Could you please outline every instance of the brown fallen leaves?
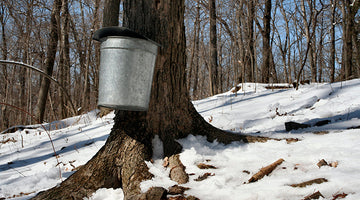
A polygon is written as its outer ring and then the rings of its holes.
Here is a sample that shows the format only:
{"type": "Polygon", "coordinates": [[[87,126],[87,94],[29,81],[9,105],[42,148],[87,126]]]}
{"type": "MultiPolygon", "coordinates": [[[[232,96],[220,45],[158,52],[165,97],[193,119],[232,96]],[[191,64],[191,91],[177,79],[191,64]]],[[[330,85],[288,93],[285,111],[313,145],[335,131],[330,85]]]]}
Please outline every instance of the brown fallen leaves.
{"type": "Polygon", "coordinates": [[[200,169],[217,169],[217,167],[215,167],[215,166],[202,163],[200,163],[196,166],[200,169]]]}
{"type": "Polygon", "coordinates": [[[305,197],[303,200],[307,200],[318,199],[321,197],[325,198],[324,197],[319,191],[318,191],[314,193],[305,197]]]}
{"type": "MultiPolygon", "coordinates": [[[[265,176],[269,176],[276,168],[284,162],[284,159],[281,158],[269,165],[260,169],[260,170],[249,179],[247,183],[252,183],[260,180],[265,176]]],[[[164,158],[164,167],[171,167],[170,175],[172,180],[177,179],[171,176],[174,170],[180,170],[183,178],[183,173],[185,173],[185,166],[183,166],[179,158],[179,154],[169,158],[164,158]]],[[[177,196],[168,197],[167,199],[172,200],[182,200],[198,199],[195,197],[187,196],[186,198],[183,193],[190,188],[183,187],[176,185],[168,188],[168,194],[175,195],[179,195],[177,196]]],[[[318,178],[300,183],[292,184],[288,186],[295,187],[306,187],[315,184],[321,184],[329,181],[324,178],[318,178]]],[[[316,164],[319,168],[323,166],[338,167],[338,161],[328,163],[323,159],[316,164]]],[[[202,175],[198,176],[194,181],[202,181],[206,179],[211,176],[215,176],[215,173],[206,172],[202,175]]],[[[304,200],[317,199],[324,196],[318,191],[305,197],[304,196],[304,200]]],[[[212,165],[203,163],[196,164],[199,169],[217,169],[217,167],[212,165]]],[[[348,195],[344,193],[337,193],[333,195],[333,200],[338,199],[344,198],[348,195]]],[[[250,172],[246,170],[243,170],[243,173],[250,174],[250,172]]],[[[186,177],[185,179],[183,183],[186,183],[188,180],[186,177]]],[[[190,175],[195,175],[195,173],[191,174],[187,174],[187,177],[190,175]]],[[[180,184],[182,184],[180,180],[176,181],[180,184]]],[[[296,164],[294,171],[298,168],[296,164]]],[[[283,169],[287,169],[284,166],[283,169]]]]}
{"type": "Polygon", "coordinates": [[[344,193],[337,193],[333,195],[333,199],[331,200],[341,199],[345,198],[348,194],[344,193]]]}
{"type": "MultiPolygon", "coordinates": [[[[304,198],[303,200],[306,200],[319,199],[320,197],[325,198],[320,192],[321,191],[318,191],[305,197],[304,198]]],[[[331,196],[333,197],[332,200],[342,199],[344,198],[349,194],[344,193],[337,193],[331,196]]]]}
{"type": "Polygon", "coordinates": [[[201,175],[196,179],[193,180],[198,181],[202,181],[206,179],[210,176],[215,176],[215,174],[213,173],[206,173],[202,175],[201,175]]]}
{"type": "Polygon", "coordinates": [[[317,165],[319,168],[323,166],[328,166],[336,168],[338,165],[338,161],[331,162],[329,163],[323,159],[321,160],[317,163],[317,165]]]}

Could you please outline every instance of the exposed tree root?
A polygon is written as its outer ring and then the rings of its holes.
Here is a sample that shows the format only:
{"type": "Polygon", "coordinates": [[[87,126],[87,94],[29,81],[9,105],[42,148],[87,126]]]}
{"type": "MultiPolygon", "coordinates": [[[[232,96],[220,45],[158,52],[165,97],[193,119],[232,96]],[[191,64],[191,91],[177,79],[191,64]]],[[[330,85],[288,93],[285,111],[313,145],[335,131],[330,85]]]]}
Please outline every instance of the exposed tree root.
{"type": "Polygon", "coordinates": [[[147,145],[145,145],[131,137],[120,131],[113,130],[106,143],[90,161],[58,186],[46,191],[40,193],[32,199],[62,200],[60,199],[83,199],[84,197],[88,197],[99,188],[118,188],[122,187],[124,192],[125,196],[133,196],[140,193],[140,182],[151,178],[152,176],[149,172],[144,160],[149,160],[151,150],[147,149],[147,145]]]}
{"type": "MultiPolygon", "coordinates": [[[[140,183],[144,180],[149,180],[152,176],[149,172],[145,161],[151,160],[152,152],[151,138],[153,134],[148,132],[145,127],[141,117],[134,117],[135,121],[132,123],[119,123],[115,125],[106,143],[90,161],[58,186],[44,192],[39,193],[34,199],[81,199],[84,197],[88,197],[99,188],[122,188],[126,199],[137,199],[147,197],[150,193],[141,194],[140,187],[140,183]]],[[[181,134],[183,137],[189,134],[201,135],[206,136],[209,141],[216,141],[226,144],[236,141],[242,141],[246,143],[253,142],[265,142],[269,140],[280,140],[264,137],[252,136],[236,134],[224,131],[216,128],[207,123],[202,117],[199,122],[192,130],[185,134],[181,134]]],[[[171,134],[162,134],[162,138],[164,145],[164,149],[169,155],[169,164],[171,169],[171,178],[180,184],[188,182],[188,176],[185,171],[185,168],[176,154],[181,152],[181,145],[175,141],[176,138],[171,137],[171,134]]],[[[115,121],[121,121],[122,115],[118,113],[115,121]]]]}
{"type": "Polygon", "coordinates": [[[236,141],[241,141],[245,143],[254,143],[259,142],[263,143],[272,140],[278,141],[285,140],[289,143],[300,141],[296,138],[291,138],[281,139],[266,137],[260,136],[242,135],[244,134],[234,133],[230,132],[219,129],[207,123],[201,116],[201,118],[197,117],[202,121],[195,124],[202,124],[198,127],[204,127],[196,131],[196,128],[194,128],[194,133],[192,134],[206,136],[208,141],[211,142],[216,141],[225,144],[229,144],[236,141]]]}

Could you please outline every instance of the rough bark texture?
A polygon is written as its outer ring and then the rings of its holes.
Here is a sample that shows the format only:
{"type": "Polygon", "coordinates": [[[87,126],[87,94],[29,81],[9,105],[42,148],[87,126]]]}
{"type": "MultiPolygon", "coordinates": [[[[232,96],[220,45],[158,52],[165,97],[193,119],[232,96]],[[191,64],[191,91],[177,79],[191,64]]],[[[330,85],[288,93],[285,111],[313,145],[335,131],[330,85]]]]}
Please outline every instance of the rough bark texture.
{"type": "Polygon", "coordinates": [[[344,31],[343,36],[343,58],[342,65],[343,79],[347,80],[353,78],[354,72],[353,53],[353,49],[354,45],[352,39],[354,35],[355,23],[355,16],[359,9],[360,5],[359,1],[357,1],[343,0],[343,13],[344,17],[343,22],[344,20],[343,31],[344,31]]]}
{"type": "Polygon", "coordinates": [[[175,181],[180,184],[184,184],[188,182],[189,178],[189,177],[185,170],[185,166],[181,162],[179,154],[177,154],[170,157],[169,160],[170,176],[171,180],[175,181]]]}
{"type": "Polygon", "coordinates": [[[120,8],[119,3],[120,5],[120,0],[110,0],[106,1],[107,6],[105,6],[103,11],[104,15],[103,20],[103,27],[114,26],[118,26],[119,22],[119,12],[120,8]],[[115,16],[117,17],[114,17],[115,16]]]}
{"type": "Polygon", "coordinates": [[[145,112],[117,111],[115,119],[115,124],[105,145],[87,164],[82,167],[59,186],[51,189],[38,195],[35,199],[78,199],[90,195],[99,188],[104,187],[122,188],[126,199],[148,199],[147,194],[140,194],[140,181],[152,178],[144,161],[151,159],[152,152],[151,139],[157,133],[163,142],[165,156],[170,156],[180,152],[183,147],[174,140],[191,134],[206,135],[211,142],[217,138],[219,142],[230,143],[235,140],[254,141],[264,141],[268,139],[226,133],[209,125],[196,111],[189,99],[186,83],[185,69],[186,65],[185,49],[184,0],[161,0],[157,1],[143,0],[129,0],[124,2],[124,26],[129,28],[161,44],[155,67],[149,111],[145,112]]]}
{"type": "MultiPolygon", "coordinates": [[[[100,187],[109,188],[117,188],[122,187],[126,196],[130,197],[139,194],[140,192],[139,184],[142,180],[151,178],[151,175],[148,171],[144,160],[149,160],[151,149],[149,149],[151,139],[140,133],[145,133],[145,132],[141,124],[136,124],[134,123],[135,127],[129,127],[122,123],[118,123],[114,128],[109,137],[106,143],[100,150],[87,164],[82,167],[59,186],[47,191],[41,193],[33,199],[80,199],[90,195],[100,187]],[[125,125],[126,131],[118,129],[121,125],[125,125]]],[[[121,115],[117,115],[116,120],[121,120],[121,115]]]]}
{"type": "MultiPolygon", "coordinates": [[[[0,57],[4,60],[7,60],[8,48],[7,41],[7,37],[5,29],[5,20],[3,15],[1,14],[0,13],[1,33],[2,42],[1,51],[2,57],[0,57]]],[[[8,111],[7,106],[1,106],[0,123],[0,130],[3,130],[9,127],[10,121],[9,123],[8,111]]],[[[5,78],[6,79],[2,81],[2,90],[5,91],[5,97],[3,97],[2,102],[9,102],[8,99],[9,99],[8,90],[8,74],[6,66],[4,64],[3,69],[4,70],[3,73],[5,78]]],[[[0,5],[1,7],[1,11],[4,10],[4,6],[2,2],[0,5]]]]}

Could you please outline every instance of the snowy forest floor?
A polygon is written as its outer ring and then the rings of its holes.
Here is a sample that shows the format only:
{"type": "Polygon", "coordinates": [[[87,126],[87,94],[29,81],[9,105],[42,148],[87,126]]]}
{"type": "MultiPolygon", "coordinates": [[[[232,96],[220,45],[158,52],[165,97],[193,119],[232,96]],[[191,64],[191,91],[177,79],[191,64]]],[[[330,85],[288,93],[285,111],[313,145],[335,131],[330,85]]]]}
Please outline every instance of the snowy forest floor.
{"type": "MultiPolygon", "coordinates": [[[[323,195],[319,199],[360,199],[360,78],[350,81],[334,83],[317,83],[300,86],[299,90],[290,89],[266,89],[267,84],[245,83],[236,94],[231,91],[201,100],[192,103],[206,121],[221,129],[246,134],[264,136],[275,138],[299,138],[298,142],[287,143],[285,140],[246,144],[238,141],[226,146],[216,142],[210,143],[202,136],[190,136],[179,141],[184,147],[180,157],[191,180],[182,186],[190,188],[184,194],[196,196],[202,200],[235,199],[302,199],[318,191],[323,195]],[[262,168],[280,159],[285,160],[268,175],[256,182],[250,184],[248,180],[262,168]],[[290,121],[306,124],[311,127],[286,132],[284,124],[290,121]],[[310,183],[301,188],[294,185],[315,179],[324,180],[317,183],[310,183]],[[216,168],[213,169],[200,169],[197,165],[202,163],[216,168]],[[319,167],[318,163],[323,159],[329,164],[319,167]],[[205,174],[209,175],[203,180],[197,178],[205,174]],[[321,126],[314,126],[319,122],[328,122],[321,126]]],[[[41,191],[55,186],[68,177],[80,166],[86,163],[101,147],[105,142],[113,125],[113,113],[101,118],[96,117],[96,110],[86,114],[50,123],[44,125],[51,137],[57,154],[58,162],[54,154],[49,137],[43,127],[35,126],[0,135],[0,199],[29,199],[41,191]]],[[[156,185],[166,188],[177,184],[169,179],[169,169],[162,166],[161,144],[155,137],[154,162],[147,163],[154,178],[140,184],[143,192],[156,185]]],[[[90,200],[123,199],[122,189],[103,189],[96,191],[90,200]]]]}

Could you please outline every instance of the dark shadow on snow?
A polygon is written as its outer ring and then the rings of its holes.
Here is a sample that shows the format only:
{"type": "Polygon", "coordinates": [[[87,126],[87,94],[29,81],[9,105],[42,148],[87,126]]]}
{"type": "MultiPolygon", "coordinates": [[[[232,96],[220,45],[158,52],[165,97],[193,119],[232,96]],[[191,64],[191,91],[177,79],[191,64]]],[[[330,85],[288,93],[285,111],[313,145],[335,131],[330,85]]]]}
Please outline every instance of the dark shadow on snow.
{"type": "MultiPolygon", "coordinates": [[[[0,171],[6,171],[12,169],[14,169],[37,163],[48,159],[53,157],[55,160],[54,156],[54,152],[53,151],[49,149],[49,153],[39,156],[34,155],[34,157],[30,157],[26,159],[21,159],[12,161],[8,163],[0,165],[0,171]]],[[[105,141],[108,137],[110,135],[104,135],[99,137],[86,140],[75,143],[69,143],[69,145],[65,147],[61,147],[61,150],[57,151],[57,155],[61,155],[61,154],[73,151],[78,151],[85,147],[90,145],[98,141],[105,141]]],[[[48,144],[50,148],[50,142],[49,140],[47,146],[48,144]]]]}

